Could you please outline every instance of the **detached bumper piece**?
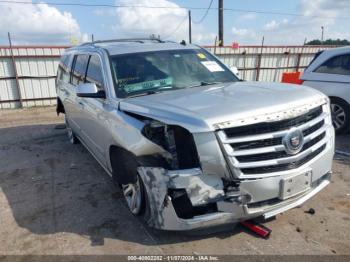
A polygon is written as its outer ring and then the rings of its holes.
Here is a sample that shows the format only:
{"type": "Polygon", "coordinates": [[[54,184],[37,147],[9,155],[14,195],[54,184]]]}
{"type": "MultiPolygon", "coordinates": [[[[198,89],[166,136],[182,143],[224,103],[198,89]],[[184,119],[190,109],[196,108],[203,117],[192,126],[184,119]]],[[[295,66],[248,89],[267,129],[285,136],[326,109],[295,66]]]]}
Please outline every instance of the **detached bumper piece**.
{"type": "Polygon", "coordinates": [[[268,238],[272,230],[262,225],[257,224],[252,221],[242,221],[239,223],[245,227],[258,235],[263,238],[268,238]]]}

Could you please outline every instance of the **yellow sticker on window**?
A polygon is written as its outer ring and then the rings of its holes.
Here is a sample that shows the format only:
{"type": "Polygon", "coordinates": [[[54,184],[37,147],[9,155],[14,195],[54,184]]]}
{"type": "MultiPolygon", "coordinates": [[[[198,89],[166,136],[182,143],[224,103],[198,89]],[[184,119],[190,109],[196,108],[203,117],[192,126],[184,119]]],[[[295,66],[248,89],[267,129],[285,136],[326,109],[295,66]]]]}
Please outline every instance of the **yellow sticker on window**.
{"type": "Polygon", "coordinates": [[[202,53],[198,53],[197,56],[202,59],[205,59],[207,57],[202,53]]]}

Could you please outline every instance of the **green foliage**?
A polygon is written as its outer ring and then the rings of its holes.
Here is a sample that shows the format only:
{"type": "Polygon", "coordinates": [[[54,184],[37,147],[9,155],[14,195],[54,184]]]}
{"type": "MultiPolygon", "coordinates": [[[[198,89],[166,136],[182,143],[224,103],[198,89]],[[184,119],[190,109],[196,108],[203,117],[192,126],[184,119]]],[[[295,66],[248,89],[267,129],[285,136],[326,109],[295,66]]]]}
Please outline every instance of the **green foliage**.
{"type": "Polygon", "coordinates": [[[344,39],[343,40],[339,39],[329,39],[322,41],[318,39],[315,39],[308,42],[304,44],[307,45],[334,45],[341,46],[350,45],[350,42],[348,40],[344,39]]]}

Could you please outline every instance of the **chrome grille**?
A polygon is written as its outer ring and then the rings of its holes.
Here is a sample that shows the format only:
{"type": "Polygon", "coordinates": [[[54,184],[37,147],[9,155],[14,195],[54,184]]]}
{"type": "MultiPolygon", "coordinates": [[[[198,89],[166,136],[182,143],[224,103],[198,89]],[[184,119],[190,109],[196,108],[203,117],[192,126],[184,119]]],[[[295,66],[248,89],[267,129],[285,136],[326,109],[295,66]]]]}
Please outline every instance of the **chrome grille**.
{"type": "Polygon", "coordinates": [[[250,125],[240,127],[228,128],[224,130],[228,138],[238,136],[243,136],[254,135],[264,133],[274,132],[276,131],[283,130],[306,123],[311,120],[322,114],[322,105],[311,110],[307,113],[303,115],[294,118],[268,123],[261,123],[250,125]]]}
{"type": "Polygon", "coordinates": [[[218,136],[231,167],[238,176],[257,177],[268,175],[272,173],[294,169],[303,165],[321,153],[326,148],[326,133],[328,126],[325,120],[327,115],[323,110],[321,105],[299,116],[285,120],[282,120],[269,123],[261,123],[239,127],[223,129],[217,132],[218,136]],[[282,141],[283,137],[295,126],[302,131],[304,138],[304,143],[301,151],[294,155],[290,155],[286,151],[282,141]]]}

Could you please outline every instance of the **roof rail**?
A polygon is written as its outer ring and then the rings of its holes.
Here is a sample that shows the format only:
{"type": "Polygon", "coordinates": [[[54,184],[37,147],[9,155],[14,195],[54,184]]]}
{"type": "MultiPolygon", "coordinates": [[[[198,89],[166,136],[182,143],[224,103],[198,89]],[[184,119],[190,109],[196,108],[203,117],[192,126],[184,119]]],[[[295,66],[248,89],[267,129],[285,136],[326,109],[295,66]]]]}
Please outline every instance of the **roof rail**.
{"type": "Polygon", "coordinates": [[[90,42],[87,42],[80,45],[84,46],[87,45],[91,45],[101,43],[106,43],[123,42],[134,42],[143,43],[146,41],[156,41],[160,43],[163,43],[164,41],[158,38],[154,38],[151,37],[147,38],[128,38],[116,39],[98,40],[90,42]]]}

